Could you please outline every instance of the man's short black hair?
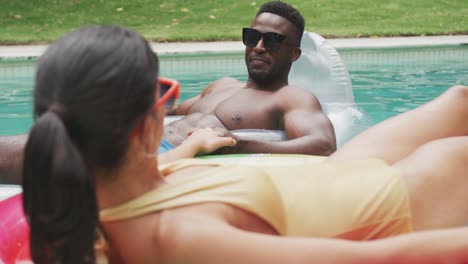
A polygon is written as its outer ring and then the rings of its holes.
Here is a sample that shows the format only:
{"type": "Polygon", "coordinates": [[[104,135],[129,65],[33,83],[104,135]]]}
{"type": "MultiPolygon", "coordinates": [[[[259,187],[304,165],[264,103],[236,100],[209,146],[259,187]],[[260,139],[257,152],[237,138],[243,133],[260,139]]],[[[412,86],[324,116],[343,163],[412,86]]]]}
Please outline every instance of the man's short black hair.
{"type": "Polygon", "coordinates": [[[300,43],[305,26],[305,22],[303,17],[297,9],[288,4],[284,2],[278,1],[272,1],[266,3],[261,6],[256,16],[260,15],[262,13],[272,13],[285,18],[293,24],[297,30],[297,34],[299,43],[300,43]]]}

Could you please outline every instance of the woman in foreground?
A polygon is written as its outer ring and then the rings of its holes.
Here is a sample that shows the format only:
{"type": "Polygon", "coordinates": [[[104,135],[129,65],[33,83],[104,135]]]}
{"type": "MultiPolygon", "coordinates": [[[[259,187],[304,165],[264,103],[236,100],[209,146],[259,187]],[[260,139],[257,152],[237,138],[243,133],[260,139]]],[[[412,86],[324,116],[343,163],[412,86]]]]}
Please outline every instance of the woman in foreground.
{"type": "Polygon", "coordinates": [[[468,87],[453,87],[440,97],[420,108],[384,122],[365,132],[322,163],[259,168],[239,165],[221,165],[214,162],[191,159],[160,165],[156,153],[161,139],[165,104],[171,102],[172,91],[162,91],[158,82],[158,62],[146,41],[136,33],[125,28],[109,26],[82,28],[53,43],[39,60],[34,91],[34,110],[35,122],[26,145],[23,172],[23,204],[31,229],[31,252],[35,263],[95,263],[96,254],[104,251],[112,263],[411,263],[468,263],[468,228],[451,228],[462,226],[468,218],[468,174],[466,167],[468,160],[468,87]],[[415,230],[442,229],[437,231],[429,231],[386,238],[415,230]],[[357,242],[349,240],[368,240],[383,238],[375,241],[357,242]]]}

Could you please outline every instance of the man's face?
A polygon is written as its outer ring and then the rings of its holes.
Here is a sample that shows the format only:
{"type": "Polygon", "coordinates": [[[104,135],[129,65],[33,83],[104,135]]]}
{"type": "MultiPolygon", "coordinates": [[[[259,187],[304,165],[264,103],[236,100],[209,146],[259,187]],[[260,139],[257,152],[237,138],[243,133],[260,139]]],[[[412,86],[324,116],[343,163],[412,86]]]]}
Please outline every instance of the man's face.
{"type": "Polygon", "coordinates": [[[245,55],[245,59],[250,78],[255,81],[260,82],[270,82],[277,78],[288,74],[293,60],[293,54],[296,49],[298,49],[298,43],[296,43],[295,27],[290,21],[280,16],[270,13],[262,13],[256,17],[251,26],[251,28],[256,30],[262,33],[271,32],[277,33],[286,37],[282,42],[278,50],[272,51],[265,48],[265,38],[263,36],[258,42],[255,47],[246,46],[245,55]]]}

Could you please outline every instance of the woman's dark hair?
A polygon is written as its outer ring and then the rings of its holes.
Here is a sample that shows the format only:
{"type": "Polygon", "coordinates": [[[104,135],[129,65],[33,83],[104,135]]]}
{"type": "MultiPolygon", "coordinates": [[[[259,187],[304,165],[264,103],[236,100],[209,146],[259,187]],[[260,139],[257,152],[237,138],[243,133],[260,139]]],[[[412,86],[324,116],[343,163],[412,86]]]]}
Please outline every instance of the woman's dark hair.
{"type": "Polygon", "coordinates": [[[301,41],[305,26],[305,22],[303,17],[298,10],[293,7],[285,2],[277,1],[272,1],[266,3],[261,6],[256,16],[260,15],[262,13],[271,13],[285,18],[291,22],[295,26],[296,30],[296,34],[298,43],[302,42],[301,41]]]}
{"type": "Polygon", "coordinates": [[[31,252],[34,263],[95,263],[94,246],[98,224],[98,211],[95,193],[93,172],[95,168],[114,170],[118,168],[125,157],[129,142],[129,136],[140,118],[145,115],[154,103],[156,82],[158,75],[158,61],[147,42],[138,34],[128,29],[116,26],[98,26],[81,28],[68,34],[51,45],[38,61],[34,91],[34,122],[25,150],[23,169],[23,204],[31,229],[31,252]]]}

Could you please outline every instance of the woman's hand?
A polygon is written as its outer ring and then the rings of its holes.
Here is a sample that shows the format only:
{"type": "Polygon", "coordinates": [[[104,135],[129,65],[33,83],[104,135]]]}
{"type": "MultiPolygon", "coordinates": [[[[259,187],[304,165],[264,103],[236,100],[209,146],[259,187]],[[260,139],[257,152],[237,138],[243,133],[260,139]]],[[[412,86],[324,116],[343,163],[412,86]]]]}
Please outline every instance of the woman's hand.
{"type": "Polygon", "coordinates": [[[211,153],[222,147],[230,147],[235,146],[237,142],[235,138],[228,131],[216,130],[209,128],[202,128],[193,131],[189,133],[189,137],[181,144],[189,144],[193,146],[197,150],[197,154],[200,155],[211,153]]]}

